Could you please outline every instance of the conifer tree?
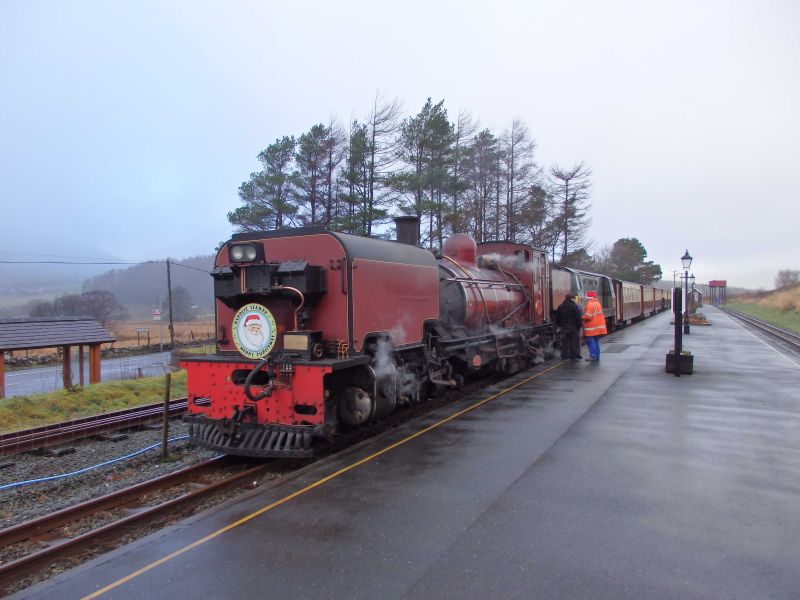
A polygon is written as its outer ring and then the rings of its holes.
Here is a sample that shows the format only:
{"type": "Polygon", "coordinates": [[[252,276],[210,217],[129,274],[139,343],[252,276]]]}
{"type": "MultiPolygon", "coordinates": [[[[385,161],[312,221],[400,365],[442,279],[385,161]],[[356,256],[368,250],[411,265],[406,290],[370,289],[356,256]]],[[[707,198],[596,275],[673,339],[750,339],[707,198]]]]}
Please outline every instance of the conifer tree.
{"type": "Polygon", "coordinates": [[[320,212],[321,205],[324,205],[325,198],[324,191],[324,173],[327,151],[325,144],[329,136],[327,128],[321,124],[313,125],[310,130],[299,137],[295,155],[295,161],[297,169],[293,174],[292,180],[297,190],[298,205],[304,209],[303,213],[299,215],[299,222],[304,225],[312,225],[324,220],[320,212]]]}
{"type": "Polygon", "coordinates": [[[291,170],[296,142],[293,136],[286,136],[278,139],[257,156],[263,167],[261,172],[252,173],[249,180],[243,183],[239,189],[239,197],[244,205],[227,214],[228,221],[240,231],[251,231],[265,229],[281,229],[293,224],[298,210],[292,182],[291,170]]]}
{"type": "Polygon", "coordinates": [[[497,138],[486,128],[476,135],[469,147],[465,164],[464,177],[469,186],[467,194],[469,206],[469,229],[476,241],[480,242],[489,240],[491,220],[489,213],[494,198],[499,151],[497,138]]]}

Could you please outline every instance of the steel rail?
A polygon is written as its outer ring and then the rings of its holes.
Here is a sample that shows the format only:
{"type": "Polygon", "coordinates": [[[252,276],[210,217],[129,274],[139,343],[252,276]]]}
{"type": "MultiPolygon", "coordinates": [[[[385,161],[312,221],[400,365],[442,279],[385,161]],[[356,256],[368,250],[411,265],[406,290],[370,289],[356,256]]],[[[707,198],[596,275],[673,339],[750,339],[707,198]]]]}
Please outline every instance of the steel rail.
{"type": "Polygon", "coordinates": [[[765,321],[756,318],[727,307],[721,306],[719,308],[724,312],[757,328],[762,331],[778,338],[792,345],[795,349],[800,350],[800,335],[790,331],[783,329],[765,321]]]}
{"type": "MultiPolygon", "coordinates": [[[[163,414],[163,403],[155,403],[99,415],[91,416],[15,432],[0,434],[0,457],[32,450],[50,445],[69,442],[107,432],[145,424],[160,419],[163,414]]],[[[170,400],[169,415],[174,416],[184,413],[187,409],[188,399],[184,397],[170,400]]]]}
{"type": "Polygon", "coordinates": [[[227,464],[226,457],[217,457],[107,495],[90,500],[0,531],[0,547],[28,540],[40,542],[45,535],[87,517],[115,507],[126,507],[130,513],[114,521],[72,537],[59,538],[50,545],[0,566],[0,589],[8,589],[9,585],[41,566],[75,553],[100,540],[112,537],[125,528],[154,517],[184,504],[201,499],[225,487],[233,485],[249,478],[268,468],[275,468],[275,462],[255,466],[213,483],[202,484],[202,477],[212,471],[227,464]],[[169,488],[189,480],[202,486],[171,499],[146,508],[131,505],[152,492],[169,488]]]}

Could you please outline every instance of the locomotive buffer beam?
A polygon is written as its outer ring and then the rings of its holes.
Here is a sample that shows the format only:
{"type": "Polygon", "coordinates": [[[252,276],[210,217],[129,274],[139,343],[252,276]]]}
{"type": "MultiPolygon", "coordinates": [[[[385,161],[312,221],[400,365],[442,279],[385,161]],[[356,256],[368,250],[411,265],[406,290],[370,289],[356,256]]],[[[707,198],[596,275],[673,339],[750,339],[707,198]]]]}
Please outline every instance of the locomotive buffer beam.
{"type": "Polygon", "coordinates": [[[311,444],[313,435],[323,432],[317,428],[279,425],[261,425],[254,423],[238,422],[231,420],[216,422],[206,418],[186,415],[183,420],[189,424],[192,441],[199,446],[224,453],[233,453],[237,455],[261,457],[265,456],[306,458],[314,455],[311,444]]]}

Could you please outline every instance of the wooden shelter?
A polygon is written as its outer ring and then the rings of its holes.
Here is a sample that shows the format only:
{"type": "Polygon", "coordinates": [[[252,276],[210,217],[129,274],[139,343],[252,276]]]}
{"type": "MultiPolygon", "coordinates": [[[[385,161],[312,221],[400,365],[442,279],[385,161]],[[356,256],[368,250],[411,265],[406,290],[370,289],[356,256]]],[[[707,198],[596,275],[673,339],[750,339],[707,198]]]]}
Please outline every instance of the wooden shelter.
{"type": "Polygon", "coordinates": [[[78,345],[79,358],[80,384],[84,386],[84,346],[89,346],[89,375],[90,383],[98,383],[101,378],[100,344],[114,342],[115,338],[101,326],[99,322],[89,317],[48,317],[37,318],[0,320],[0,398],[5,397],[5,352],[46,348],[63,348],[63,379],[65,388],[72,384],[71,348],[78,345]]]}

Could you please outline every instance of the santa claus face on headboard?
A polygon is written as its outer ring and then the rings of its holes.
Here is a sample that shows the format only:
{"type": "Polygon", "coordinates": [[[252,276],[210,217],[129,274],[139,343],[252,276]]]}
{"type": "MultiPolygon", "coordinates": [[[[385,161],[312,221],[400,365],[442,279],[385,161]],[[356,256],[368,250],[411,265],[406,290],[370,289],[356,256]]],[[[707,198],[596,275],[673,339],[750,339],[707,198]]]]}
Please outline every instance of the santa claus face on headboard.
{"type": "Polygon", "coordinates": [[[245,356],[249,358],[261,358],[270,352],[275,343],[276,327],[274,318],[268,309],[258,303],[252,303],[241,307],[234,317],[232,329],[234,342],[238,350],[245,356]]]}

